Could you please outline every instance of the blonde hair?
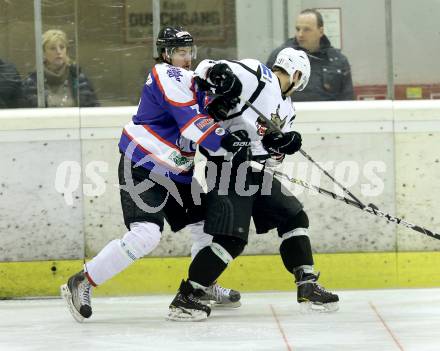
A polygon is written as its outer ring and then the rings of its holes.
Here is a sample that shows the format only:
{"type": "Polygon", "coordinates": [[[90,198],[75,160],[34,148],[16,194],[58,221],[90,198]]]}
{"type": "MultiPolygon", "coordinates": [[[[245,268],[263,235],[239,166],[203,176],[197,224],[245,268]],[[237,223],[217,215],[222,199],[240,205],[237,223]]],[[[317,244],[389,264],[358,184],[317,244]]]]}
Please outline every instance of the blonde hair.
{"type": "MultiPolygon", "coordinates": [[[[58,41],[62,42],[65,46],[67,50],[68,46],[68,41],[66,33],[61,30],[55,29],[50,29],[43,33],[42,37],[42,41],[43,51],[44,53],[46,45],[58,41]]],[[[70,57],[66,55],[68,65],[71,62],[70,57]]]]}

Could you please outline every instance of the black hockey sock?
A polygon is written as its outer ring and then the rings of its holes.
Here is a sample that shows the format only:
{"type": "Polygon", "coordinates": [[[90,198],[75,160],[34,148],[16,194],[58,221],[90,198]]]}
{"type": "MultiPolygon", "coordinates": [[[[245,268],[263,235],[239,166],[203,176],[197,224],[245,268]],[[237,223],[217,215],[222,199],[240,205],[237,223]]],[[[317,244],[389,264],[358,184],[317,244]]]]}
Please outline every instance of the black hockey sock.
{"type": "Polygon", "coordinates": [[[196,282],[206,287],[212,284],[221,274],[226,268],[227,264],[215,254],[209,245],[200,251],[195,257],[191,263],[189,270],[188,279],[192,281],[196,282]]]}
{"type": "Polygon", "coordinates": [[[285,240],[281,243],[280,250],[281,257],[286,268],[289,272],[293,274],[294,268],[299,266],[306,265],[312,266],[314,264],[312,251],[309,237],[304,235],[299,236],[295,236],[285,240]]]}

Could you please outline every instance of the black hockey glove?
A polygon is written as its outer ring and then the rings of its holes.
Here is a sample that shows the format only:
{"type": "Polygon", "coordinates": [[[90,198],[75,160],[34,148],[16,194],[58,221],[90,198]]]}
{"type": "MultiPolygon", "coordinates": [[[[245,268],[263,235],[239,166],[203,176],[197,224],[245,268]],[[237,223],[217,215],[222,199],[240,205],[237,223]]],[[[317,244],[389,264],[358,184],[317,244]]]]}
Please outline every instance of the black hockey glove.
{"type": "Polygon", "coordinates": [[[209,113],[214,119],[221,120],[225,120],[228,112],[241,102],[239,97],[242,92],[242,85],[239,79],[232,71],[228,65],[224,63],[217,63],[208,70],[206,80],[199,77],[194,78],[200,91],[208,91],[216,95],[216,96],[207,107],[209,113]]]}
{"type": "Polygon", "coordinates": [[[271,152],[274,152],[280,154],[293,154],[298,151],[299,151],[302,145],[302,140],[301,135],[297,132],[293,131],[285,133],[280,132],[276,131],[272,131],[264,135],[262,142],[264,147],[271,152]]]}
{"type": "Polygon", "coordinates": [[[214,120],[219,121],[223,121],[228,119],[228,115],[229,111],[235,106],[231,106],[230,100],[226,98],[223,96],[216,96],[206,107],[206,109],[208,113],[214,120]]]}
{"type": "Polygon", "coordinates": [[[246,149],[250,147],[251,143],[250,139],[247,132],[244,130],[239,130],[228,134],[222,139],[220,144],[222,148],[229,152],[235,153],[242,149],[246,149]]]}
{"type": "Polygon", "coordinates": [[[216,94],[225,96],[231,99],[237,99],[241,95],[242,89],[242,85],[240,81],[237,76],[233,73],[231,69],[227,64],[223,63],[218,63],[213,66],[208,70],[207,77],[208,82],[214,87],[216,94]]]}
{"type": "Polygon", "coordinates": [[[196,76],[195,75],[194,79],[197,84],[199,90],[202,91],[210,91],[211,87],[212,88],[211,84],[208,83],[207,80],[200,78],[202,77],[196,76]]]}

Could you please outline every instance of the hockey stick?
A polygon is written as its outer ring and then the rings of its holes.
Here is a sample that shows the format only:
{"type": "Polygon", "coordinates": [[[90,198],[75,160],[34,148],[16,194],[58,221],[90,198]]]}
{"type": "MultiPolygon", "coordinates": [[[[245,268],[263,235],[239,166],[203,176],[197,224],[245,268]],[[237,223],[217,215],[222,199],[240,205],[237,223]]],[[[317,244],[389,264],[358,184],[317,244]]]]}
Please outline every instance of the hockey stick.
{"type": "MultiPolygon", "coordinates": [[[[345,187],[341,184],[323,168],[315,161],[311,158],[311,156],[307,154],[304,150],[300,149],[299,152],[311,162],[319,169],[330,179],[336,184],[347,194],[353,199],[361,206],[363,207],[367,207],[367,206],[345,187]]],[[[372,204],[368,205],[371,206],[372,204]]]]}
{"type": "Polygon", "coordinates": [[[281,130],[278,125],[277,125],[269,119],[256,108],[255,106],[242,96],[239,96],[240,100],[247,106],[251,108],[258,116],[257,120],[260,124],[265,125],[269,128],[276,131],[281,132],[281,130]]]}
{"type": "Polygon", "coordinates": [[[333,198],[335,200],[341,201],[349,205],[357,208],[372,215],[385,218],[389,222],[391,222],[402,225],[408,228],[418,232],[436,239],[440,240],[440,234],[432,231],[425,228],[408,222],[402,219],[381,211],[374,205],[365,206],[357,202],[352,200],[345,197],[340,196],[332,192],[314,185],[302,180],[298,179],[292,178],[283,173],[278,171],[274,171],[273,175],[281,177],[295,184],[301,185],[305,188],[316,191],[320,194],[333,198]]]}
{"type": "MultiPolygon", "coordinates": [[[[362,202],[353,194],[345,187],[341,184],[322,167],[318,163],[312,159],[312,157],[306,153],[303,149],[300,149],[299,152],[312,163],[336,184],[347,194],[353,199],[362,207],[368,207],[362,202]]],[[[276,131],[281,132],[280,128],[257,109],[254,105],[244,98],[245,97],[240,96],[240,99],[258,115],[257,121],[262,124],[267,126],[269,128],[276,131]]],[[[375,205],[371,204],[369,206],[375,207],[375,205]]]]}
{"type": "MultiPolygon", "coordinates": [[[[308,189],[314,190],[321,194],[331,197],[336,200],[344,202],[361,210],[376,216],[385,218],[389,222],[393,222],[404,226],[420,233],[434,238],[440,240],[440,234],[431,231],[425,228],[408,222],[400,218],[396,217],[384,212],[380,211],[377,206],[371,203],[367,206],[363,203],[346,188],[338,182],[325,170],[310,157],[303,149],[298,150],[311,162],[317,167],[355,201],[349,199],[338,195],[325,189],[315,186],[304,181],[288,177],[287,175],[281,172],[275,171],[274,174],[284,178],[291,182],[302,186],[308,189]]],[[[257,120],[259,123],[264,124],[270,128],[277,131],[281,131],[280,128],[265,116],[254,106],[248,101],[242,97],[239,98],[259,116],[257,120]]]]}

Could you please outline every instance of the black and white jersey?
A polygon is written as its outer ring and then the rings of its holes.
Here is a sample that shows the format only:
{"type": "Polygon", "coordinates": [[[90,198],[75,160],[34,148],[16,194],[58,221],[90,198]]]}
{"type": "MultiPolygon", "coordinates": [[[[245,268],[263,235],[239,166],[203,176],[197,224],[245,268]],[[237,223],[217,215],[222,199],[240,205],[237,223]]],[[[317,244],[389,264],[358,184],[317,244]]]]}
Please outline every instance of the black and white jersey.
{"type": "MultiPolygon", "coordinates": [[[[200,63],[195,72],[202,72],[217,63],[226,63],[240,80],[242,84],[242,97],[249,101],[253,105],[264,115],[278,125],[283,132],[293,131],[293,121],[295,117],[295,111],[290,97],[283,97],[279,81],[277,77],[267,66],[255,59],[244,59],[239,61],[223,60],[217,61],[205,60],[200,63]]],[[[246,130],[252,142],[252,155],[256,156],[269,154],[262,145],[261,140],[265,132],[265,128],[257,122],[258,114],[241,101],[235,108],[229,111],[228,115],[231,119],[219,123],[222,127],[232,132],[238,130],[246,130]]],[[[215,152],[210,152],[211,155],[222,155],[222,150],[215,152]]]]}

